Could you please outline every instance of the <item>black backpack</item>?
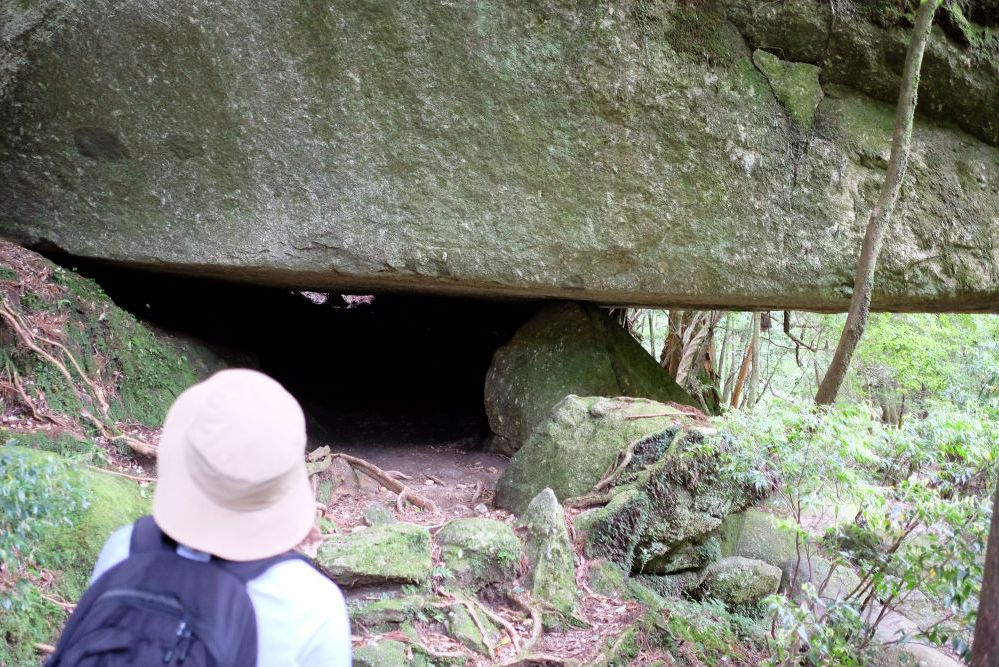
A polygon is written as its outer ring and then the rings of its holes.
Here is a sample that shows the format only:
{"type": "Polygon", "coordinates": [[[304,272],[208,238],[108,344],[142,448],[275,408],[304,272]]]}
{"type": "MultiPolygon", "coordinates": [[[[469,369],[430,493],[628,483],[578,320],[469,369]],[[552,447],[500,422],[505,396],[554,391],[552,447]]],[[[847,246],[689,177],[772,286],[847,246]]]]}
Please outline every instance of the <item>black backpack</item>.
{"type": "Polygon", "coordinates": [[[213,558],[206,562],[185,558],[176,553],[177,544],[162,533],[151,517],[145,517],[134,523],[128,557],[101,575],[84,594],[68,622],[46,667],[108,667],[130,665],[247,666],[256,665],[257,641],[255,614],[245,585],[275,564],[290,559],[308,560],[305,556],[292,552],[257,561],[235,562],[213,558]]]}

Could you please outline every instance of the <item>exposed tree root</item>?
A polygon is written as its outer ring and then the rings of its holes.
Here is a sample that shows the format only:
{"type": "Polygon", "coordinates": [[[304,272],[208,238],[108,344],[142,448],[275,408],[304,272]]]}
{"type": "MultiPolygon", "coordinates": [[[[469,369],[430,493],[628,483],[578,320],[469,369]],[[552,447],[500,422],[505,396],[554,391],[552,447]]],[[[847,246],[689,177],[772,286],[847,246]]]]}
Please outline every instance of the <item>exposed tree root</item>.
{"type": "MultiPolygon", "coordinates": [[[[72,353],[63,344],[43,336],[36,336],[31,333],[30,328],[7,304],[0,300],[0,317],[7,321],[18,337],[28,349],[54,366],[59,373],[66,379],[68,387],[85,403],[94,403],[99,408],[101,419],[95,417],[85,410],[80,415],[89,420],[101,435],[111,441],[119,441],[126,444],[137,453],[154,459],[158,451],[155,446],[120,433],[110,422],[110,408],[99,385],[86,374],[72,353]],[[41,347],[37,341],[53,346],[62,352],[76,370],[89,392],[81,395],[77,382],[66,366],[52,354],[41,347]]],[[[28,406],[34,413],[34,405],[28,406]]]]}
{"type": "Polygon", "coordinates": [[[410,488],[377,466],[365,460],[341,452],[333,453],[327,445],[313,451],[308,457],[309,461],[318,462],[327,457],[331,460],[338,458],[343,460],[356,470],[360,471],[390,490],[399,494],[397,501],[397,507],[402,511],[400,507],[403,501],[406,500],[421,509],[435,513],[439,512],[435,502],[416,493],[410,488]]]}
{"type": "Polygon", "coordinates": [[[519,655],[521,651],[520,637],[513,625],[508,621],[497,613],[488,608],[485,604],[473,599],[472,603],[476,605],[494,622],[499,624],[506,632],[509,637],[515,653],[519,655]]]}
{"type": "Polygon", "coordinates": [[[155,477],[137,476],[95,466],[87,465],[87,468],[95,471],[132,480],[138,482],[156,482],[159,480],[155,477]]]}
{"type": "Polygon", "coordinates": [[[495,645],[485,628],[477,613],[474,605],[469,600],[463,600],[459,602],[466,608],[470,615],[487,648],[490,659],[495,660],[495,645]]]}

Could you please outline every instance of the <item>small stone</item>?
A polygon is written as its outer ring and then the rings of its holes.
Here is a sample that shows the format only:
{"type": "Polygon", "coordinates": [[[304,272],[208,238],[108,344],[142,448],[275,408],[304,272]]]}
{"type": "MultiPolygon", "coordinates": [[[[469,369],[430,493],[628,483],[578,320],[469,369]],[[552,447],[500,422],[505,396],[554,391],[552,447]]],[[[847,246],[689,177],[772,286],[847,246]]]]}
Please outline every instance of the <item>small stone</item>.
{"type": "Polygon", "coordinates": [[[736,556],[723,559],[708,567],[701,585],[701,597],[718,599],[728,606],[733,607],[756,604],[766,596],[777,592],[781,579],[781,569],[761,561],[736,556]]]}
{"type": "Polygon", "coordinates": [[[398,523],[393,513],[380,504],[371,504],[363,511],[362,519],[367,526],[385,525],[398,523]]]}
{"type": "Polygon", "coordinates": [[[534,597],[545,601],[562,614],[569,614],[576,605],[576,588],[573,550],[565,524],[564,512],[552,490],[547,487],[531,501],[523,517],[522,523],[528,530],[525,547],[530,566],[524,582],[534,597]]]}
{"type": "Polygon", "coordinates": [[[422,585],[429,580],[432,564],[429,532],[424,527],[402,523],[391,525],[378,525],[350,534],[332,536],[320,545],[315,563],[330,575],[335,582],[344,587],[350,587],[367,584],[393,583],[422,585]]]}
{"type": "Polygon", "coordinates": [[[407,663],[406,644],[392,640],[382,640],[377,642],[355,649],[352,656],[352,663],[354,667],[396,667],[407,663]]]}
{"type": "Polygon", "coordinates": [[[479,504],[475,506],[474,511],[481,516],[488,516],[489,510],[487,506],[483,503],[479,503],[479,504]]]}
{"type": "Polygon", "coordinates": [[[436,534],[435,543],[441,547],[441,560],[454,576],[453,585],[479,590],[489,584],[511,581],[516,575],[521,553],[521,544],[511,527],[501,522],[488,519],[469,518],[452,520],[436,534]]]}

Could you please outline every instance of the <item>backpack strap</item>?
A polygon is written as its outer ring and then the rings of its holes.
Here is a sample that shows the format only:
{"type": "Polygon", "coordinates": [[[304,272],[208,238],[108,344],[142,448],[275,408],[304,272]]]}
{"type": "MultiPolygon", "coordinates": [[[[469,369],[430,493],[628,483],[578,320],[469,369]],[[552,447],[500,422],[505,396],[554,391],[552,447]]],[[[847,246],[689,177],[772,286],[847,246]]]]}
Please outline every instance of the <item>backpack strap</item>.
{"type": "Polygon", "coordinates": [[[137,520],[133,525],[130,541],[129,555],[137,553],[163,550],[172,551],[176,548],[176,542],[163,533],[154,520],[152,516],[144,516],[137,520]]]}
{"type": "MultiPolygon", "coordinates": [[[[289,551],[266,558],[252,561],[230,561],[212,556],[211,562],[240,580],[244,585],[278,563],[290,560],[301,560],[318,570],[313,561],[305,555],[290,549],[289,551]]],[[[145,516],[133,523],[129,554],[164,550],[172,552],[176,550],[177,542],[162,532],[151,516],[145,516]]]]}

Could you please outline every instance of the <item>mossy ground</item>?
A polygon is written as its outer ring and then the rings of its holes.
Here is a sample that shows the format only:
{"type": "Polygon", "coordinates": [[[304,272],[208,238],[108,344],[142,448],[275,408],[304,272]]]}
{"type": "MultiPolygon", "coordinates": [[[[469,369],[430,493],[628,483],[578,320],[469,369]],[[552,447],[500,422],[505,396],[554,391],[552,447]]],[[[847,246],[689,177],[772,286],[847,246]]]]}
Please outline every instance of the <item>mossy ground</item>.
{"type": "MultiPolygon", "coordinates": [[[[9,243],[0,242],[0,264],[5,270],[0,285],[0,298],[36,335],[35,342],[53,353],[74,378],[72,385],[55,365],[31,350],[6,321],[0,324],[0,375],[8,379],[16,376],[37,409],[65,416],[76,423],[82,410],[96,415],[100,408],[86,391],[81,371],[105,393],[109,408],[107,417],[112,421],[154,427],[161,425],[167,409],[177,395],[219,364],[207,351],[178,343],[154,332],[112,302],[96,282],[53,264],[41,256],[9,243]],[[49,339],[63,345],[68,354],[41,339],[49,339]]],[[[81,435],[91,428],[81,423],[81,435]]],[[[4,406],[7,410],[16,401],[8,400],[4,406]]]]}
{"type": "Polygon", "coordinates": [[[133,481],[89,469],[74,467],[69,460],[51,453],[61,446],[54,441],[43,442],[43,437],[37,435],[26,442],[24,438],[6,437],[0,448],[20,453],[39,466],[55,461],[58,473],[75,493],[79,493],[85,503],[70,512],[66,521],[40,536],[29,548],[34,557],[16,576],[0,578],[0,597],[10,600],[0,612],[0,665],[38,665],[39,656],[34,643],[53,643],[67,617],[67,611],[53,600],[76,601],[85,589],[101,546],[114,530],[148,513],[151,508],[151,489],[141,487],[133,481]]]}

